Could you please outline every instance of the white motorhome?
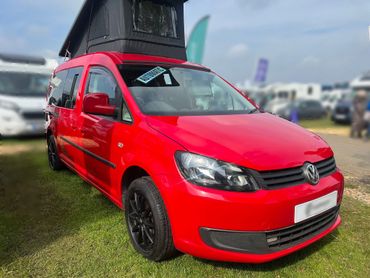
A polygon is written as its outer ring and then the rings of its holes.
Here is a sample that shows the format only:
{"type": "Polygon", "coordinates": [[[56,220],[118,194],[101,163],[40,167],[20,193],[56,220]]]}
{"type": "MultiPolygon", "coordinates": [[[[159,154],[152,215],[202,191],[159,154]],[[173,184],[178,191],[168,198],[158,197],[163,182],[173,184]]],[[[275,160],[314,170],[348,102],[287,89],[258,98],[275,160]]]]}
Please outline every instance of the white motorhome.
{"type": "Polygon", "coordinates": [[[270,112],[275,113],[283,107],[290,101],[294,99],[297,100],[320,100],[321,94],[321,84],[311,83],[276,83],[266,86],[263,90],[270,95],[271,100],[267,106],[266,110],[270,112]]]}
{"type": "Polygon", "coordinates": [[[368,94],[370,98],[370,71],[355,79],[351,82],[350,86],[353,91],[364,90],[368,93],[368,94]]]}
{"type": "Polygon", "coordinates": [[[56,60],[16,55],[0,54],[0,136],[7,136],[34,135],[41,135],[44,131],[44,127],[45,119],[44,110],[46,103],[46,93],[49,79],[52,72],[58,65],[56,60]]]}

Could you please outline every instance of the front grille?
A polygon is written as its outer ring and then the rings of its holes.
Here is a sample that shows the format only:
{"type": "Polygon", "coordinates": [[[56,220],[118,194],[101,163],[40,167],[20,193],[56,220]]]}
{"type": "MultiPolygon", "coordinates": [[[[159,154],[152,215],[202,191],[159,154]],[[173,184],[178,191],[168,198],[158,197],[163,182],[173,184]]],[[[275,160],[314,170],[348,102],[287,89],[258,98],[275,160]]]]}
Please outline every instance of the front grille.
{"type": "Polygon", "coordinates": [[[333,225],[338,215],[339,207],[335,207],[319,215],[295,225],[288,228],[286,228],[265,233],[268,247],[273,251],[277,251],[291,247],[307,240],[319,234],[333,225]]]}
{"type": "MultiPolygon", "coordinates": [[[[305,178],[303,174],[303,164],[302,166],[293,168],[279,170],[269,171],[262,171],[255,173],[256,179],[264,188],[268,189],[272,189],[291,186],[301,184],[305,182],[305,178]]],[[[334,157],[315,163],[313,163],[317,168],[319,172],[320,178],[327,176],[333,173],[336,169],[336,165],[334,157]]]]}
{"type": "Polygon", "coordinates": [[[43,112],[23,112],[22,114],[24,119],[31,120],[40,120],[45,119],[45,113],[43,112]]]}

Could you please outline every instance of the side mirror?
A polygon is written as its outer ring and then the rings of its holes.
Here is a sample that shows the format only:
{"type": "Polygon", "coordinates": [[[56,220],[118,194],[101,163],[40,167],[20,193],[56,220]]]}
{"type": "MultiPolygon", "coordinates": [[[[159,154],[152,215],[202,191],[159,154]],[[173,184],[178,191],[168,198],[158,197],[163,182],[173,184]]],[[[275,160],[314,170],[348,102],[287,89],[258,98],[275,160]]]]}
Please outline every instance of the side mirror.
{"type": "Polygon", "coordinates": [[[109,104],[109,97],[107,94],[103,93],[89,93],[84,97],[83,102],[83,110],[85,113],[99,115],[109,116],[113,117],[116,116],[116,107],[109,104]]]}

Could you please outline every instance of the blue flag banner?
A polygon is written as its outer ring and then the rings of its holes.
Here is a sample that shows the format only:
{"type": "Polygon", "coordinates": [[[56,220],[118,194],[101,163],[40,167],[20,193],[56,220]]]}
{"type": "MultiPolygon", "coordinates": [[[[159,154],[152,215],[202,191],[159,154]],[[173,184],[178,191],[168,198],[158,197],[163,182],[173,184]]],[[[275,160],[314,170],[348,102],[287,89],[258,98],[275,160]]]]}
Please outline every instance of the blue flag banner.
{"type": "Polygon", "coordinates": [[[266,81],[268,72],[269,62],[267,59],[261,58],[259,61],[257,70],[256,74],[255,79],[254,81],[257,83],[263,83],[266,81]]]}

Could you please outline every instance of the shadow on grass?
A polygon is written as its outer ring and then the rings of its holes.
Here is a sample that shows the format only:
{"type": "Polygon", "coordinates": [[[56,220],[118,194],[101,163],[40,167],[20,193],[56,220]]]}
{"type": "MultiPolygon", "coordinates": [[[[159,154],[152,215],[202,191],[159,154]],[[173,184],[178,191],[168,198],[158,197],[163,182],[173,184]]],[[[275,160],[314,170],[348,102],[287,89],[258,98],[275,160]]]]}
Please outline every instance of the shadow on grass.
{"type": "Polygon", "coordinates": [[[100,194],[92,190],[90,186],[68,170],[63,171],[59,173],[55,173],[48,169],[46,154],[43,152],[24,153],[22,156],[1,156],[0,161],[0,265],[8,264],[20,257],[31,255],[49,245],[58,239],[75,233],[85,224],[105,218],[119,211],[112,203],[100,194]]]}
{"type": "Polygon", "coordinates": [[[233,269],[253,271],[261,272],[278,270],[294,264],[305,259],[315,253],[320,251],[324,247],[335,239],[339,235],[339,231],[335,230],[330,234],[318,241],[309,246],[289,255],[273,261],[268,263],[260,264],[231,263],[225,262],[218,262],[201,259],[195,259],[204,263],[209,264],[215,267],[219,267],[229,269],[233,269]]]}

